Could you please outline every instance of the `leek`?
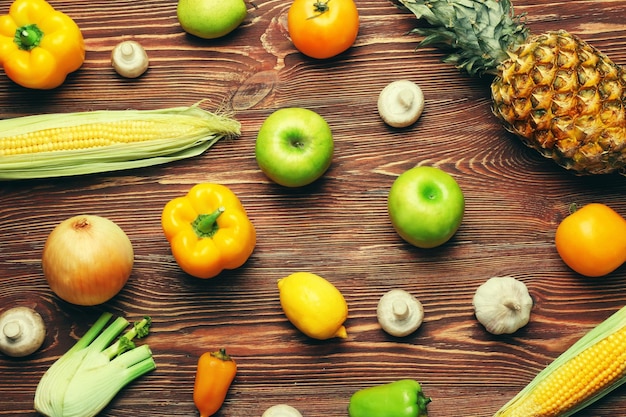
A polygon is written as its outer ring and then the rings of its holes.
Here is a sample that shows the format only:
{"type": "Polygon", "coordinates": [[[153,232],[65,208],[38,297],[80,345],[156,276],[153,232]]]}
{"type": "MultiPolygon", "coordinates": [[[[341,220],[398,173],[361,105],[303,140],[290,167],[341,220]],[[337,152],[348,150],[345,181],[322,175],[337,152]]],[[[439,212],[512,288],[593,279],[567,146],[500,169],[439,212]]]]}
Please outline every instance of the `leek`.
{"type": "Polygon", "coordinates": [[[144,337],[148,334],[151,321],[148,316],[137,323],[114,343],[112,342],[130,323],[122,317],[117,318],[105,329],[106,325],[113,316],[109,313],[103,313],[83,337],[51,366],[44,374],[36,389],[34,403],[35,410],[48,417],[92,417],[97,415],[117,394],[127,384],[154,369],[156,365],[148,345],[136,346],[132,339],[144,337]]]}

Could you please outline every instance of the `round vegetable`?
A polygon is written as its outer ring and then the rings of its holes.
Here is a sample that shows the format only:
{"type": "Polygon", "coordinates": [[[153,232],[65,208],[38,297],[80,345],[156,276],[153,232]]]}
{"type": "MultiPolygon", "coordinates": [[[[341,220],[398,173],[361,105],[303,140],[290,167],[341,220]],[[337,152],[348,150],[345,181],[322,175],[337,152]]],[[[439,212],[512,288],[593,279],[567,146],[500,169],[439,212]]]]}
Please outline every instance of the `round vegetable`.
{"type": "Polygon", "coordinates": [[[572,269],[582,275],[590,277],[597,277],[604,276],[614,271],[626,261],[626,220],[611,208],[603,204],[591,203],[575,211],[563,220],[557,228],[555,235],[556,248],[563,261],[572,269]]]}
{"type": "Polygon", "coordinates": [[[473,306],[477,320],[492,334],[512,334],[529,323],[533,301],[524,283],[510,276],[492,277],[484,283],[477,289],[473,298],[473,306]]]}
{"type": "Polygon", "coordinates": [[[44,322],[41,316],[35,311],[27,307],[16,307],[5,311],[0,316],[0,352],[12,357],[23,357],[32,354],[41,347],[45,338],[46,331],[44,322]]]}
{"type": "Polygon", "coordinates": [[[133,247],[129,239],[122,229],[109,219],[92,215],[79,215],[61,222],[50,234],[43,249],[42,262],[43,272],[53,292],[62,299],[70,303],[86,306],[92,306],[106,302],[118,293],[125,285],[130,275],[134,259],[133,247]]]}
{"type": "Polygon", "coordinates": [[[148,69],[149,63],[149,59],[145,50],[138,42],[129,40],[121,42],[112,50],[111,59],[112,66],[118,74],[126,78],[136,78],[143,74],[148,69]]]}
{"type": "Polygon", "coordinates": [[[422,304],[411,294],[404,290],[398,289],[392,289],[386,293],[381,297],[377,306],[377,318],[379,323],[384,331],[393,336],[402,337],[409,335],[419,328],[423,321],[424,313],[422,304]]]}
{"type": "Polygon", "coordinates": [[[312,58],[323,59],[335,56],[345,51],[354,44],[358,33],[359,25],[359,17],[357,8],[353,0],[299,0],[295,0],[290,7],[288,13],[288,31],[294,46],[302,53],[312,58]]]}
{"type": "Polygon", "coordinates": [[[85,42],[80,29],[74,20],[67,15],[56,9],[45,0],[15,0],[10,6],[8,14],[3,14],[0,19],[0,62],[6,75],[17,84],[27,88],[45,90],[53,89],[60,86],[65,80],[68,74],[77,70],[82,66],[85,58],[85,42]]]}
{"type": "Polygon", "coordinates": [[[232,190],[222,184],[200,183],[192,187],[186,195],[175,198],[167,203],[162,212],[162,227],[165,235],[170,244],[172,253],[176,261],[183,271],[195,277],[203,279],[213,278],[226,269],[235,269],[241,267],[251,255],[256,245],[256,231],[241,202],[232,190]]]}
{"type": "Polygon", "coordinates": [[[418,120],[424,110],[425,102],[424,95],[420,87],[411,81],[407,80],[399,80],[390,83],[380,92],[377,104],[379,114],[385,123],[393,127],[400,128],[410,126],[418,120]]]}

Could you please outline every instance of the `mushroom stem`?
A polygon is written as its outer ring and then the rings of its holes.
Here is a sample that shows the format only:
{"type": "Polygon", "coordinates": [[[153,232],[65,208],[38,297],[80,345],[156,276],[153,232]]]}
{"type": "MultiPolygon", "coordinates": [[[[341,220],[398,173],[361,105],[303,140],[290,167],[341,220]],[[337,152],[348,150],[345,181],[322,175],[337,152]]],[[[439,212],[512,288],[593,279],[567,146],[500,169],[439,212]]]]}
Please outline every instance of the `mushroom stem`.
{"type": "Polygon", "coordinates": [[[403,89],[398,93],[397,98],[398,103],[405,109],[409,109],[411,106],[415,98],[415,95],[412,90],[407,89],[403,89]]]}
{"type": "Polygon", "coordinates": [[[123,57],[127,59],[127,60],[131,58],[134,54],[134,47],[131,43],[127,42],[123,42],[120,46],[120,51],[123,57]]]}
{"type": "Polygon", "coordinates": [[[392,302],[392,311],[396,319],[400,321],[406,320],[409,316],[410,311],[408,305],[404,300],[397,299],[392,302]]]}
{"type": "Polygon", "coordinates": [[[14,341],[20,338],[23,333],[21,324],[17,320],[13,320],[6,323],[3,328],[3,332],[6,337],[11,340],[14,341]]]}

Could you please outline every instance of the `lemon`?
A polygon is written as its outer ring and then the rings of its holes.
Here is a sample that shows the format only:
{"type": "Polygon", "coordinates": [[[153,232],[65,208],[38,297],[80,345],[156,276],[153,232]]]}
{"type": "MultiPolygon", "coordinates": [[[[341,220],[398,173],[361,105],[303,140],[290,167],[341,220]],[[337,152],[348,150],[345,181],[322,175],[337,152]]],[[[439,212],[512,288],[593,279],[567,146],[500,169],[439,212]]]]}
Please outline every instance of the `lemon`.
{"type": "Polygon", "coordinates": [[[340,291],[331,283],[318,275],[306,272],[297,272],[286,277],[279,279],[277,284],[279,289],[281,305],[286,316],[293,325],[306,335],[313,338],[323,340],[335,337],[346,338],[348,333],[343,325],[348,315],[348,309],[346,301],[340,291]]]}

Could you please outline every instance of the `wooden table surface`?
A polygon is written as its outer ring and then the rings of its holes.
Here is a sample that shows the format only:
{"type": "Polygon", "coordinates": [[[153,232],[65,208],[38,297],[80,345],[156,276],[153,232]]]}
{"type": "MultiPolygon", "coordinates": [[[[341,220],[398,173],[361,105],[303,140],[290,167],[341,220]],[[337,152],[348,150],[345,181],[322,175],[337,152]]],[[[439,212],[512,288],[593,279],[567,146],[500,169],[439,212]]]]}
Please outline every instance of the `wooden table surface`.
{"type": "MultiPolygon", "coordinates": [[[[604,202],[626,216],[626,180],[623,176],[577,177],[538,155],[506,132],[490,112],[489,79],[472,79],[441,61],[442,55],[432,48],[414,50],[420,38],[405,34],[420,22],[387,0],[357,0],[361,21],[357,42],[347,53],[324,62],[310,59],[295,51],[286,33],[287,0],[255,0],[242,27],[223,39],[208,41],[185,35],[177,21],[175,0],[51,1],[81,26],[88,49],[85,64],[58,89],[43,92],[22,89],[0,75],[0,118],[33,114],[104,109],[149,109],[187,105],[208,98],[210,109],[232,109],[243,127],[240,139],[220,142],[200,157],[157,167],[66,179],[7,182],[0,184],[0,310],[21,305],[36,308],[47,324],[47,336],[41,350],[23,360],[0,356],[0,416],[34,416],[34,390],[44,371],[80,337],[104,310],[133,320],[148,313],[153,319],[152,333],[146,340],[154,352],[157,369],[127,386],[101,414],[105,416],[198,416],[191,397],[197,360],[202,353],[225,347],[238,362],[238,373],[218,416],[258,416],[271,405],[288,402],[306,416],[347,416],[347,402],[355,390],[403,378],[415,378],[432,399],[428,414],[434,417],[490,416],[577,339],[626,303],[626,266],[602,279],[583,278],[565,267],[554,248],[554,231],[572,203],[604,202]],[[164,204],[201,181],[227,184],[241,199],[259,233],[256,249],[244,267],[205,281],[186,276],[176,265],[159,224],[164,204]],[[113,219],[129,235],[135,250],[135,265],[127,286],[112,300],[98,307],[75,307],[55,297],[43,277],[40,261],[44,243],[55,224],[82,212],[113,219]],[[331,125],[337,145],[332,166],[322,180],[301,189],[287,189],[271,183],[258,169],[254,155],[255,136],[263,120],[273,111],[286,106],[302,106],[320,113],[331,125]],[[395,177],[417,164],[438,166],[456,177],[467,199],[464,221],[454,238],[442,247],[425,251],[407,245],[392,229],[386,209],[386,196],[395,177]],[[321,274],[342,291],[349,305],[348,338],[318,341],[307,338],[289,323],[280,308],[276,280],[298,270],[321,274]],[[476,288],[491,276],[510,275],[526,283],[534,301],[530,324],[512,336],[490,336],[473,316],[472,298],[476,288]],[[406,129],[390,129],[377,116],[377,93],[389,82],[408,78],[423,87],[427,107],[418,123],[406,129]],[[424,304],[425,320],[419,331],[405,338],[394,338],[381,331],[374,314],[379,297],[394,287],[412,292],[424,304]],[[149,71],[137,80],[120,79],[110,67],[110,51],[120,40],[135,39],[146,48],[151,62],[149,71]]],[[[516,13],[525,13],[532,32],[561,28],[581,36],[620,63],[626,64],[626,0],[516,0],[516,13]]],[[[617,417],[626,410],[626,388],[620,388],[579,415],[617,417]]],[[[7,10],[11,2],[2,0],[0,10],[7,10]]]]}

